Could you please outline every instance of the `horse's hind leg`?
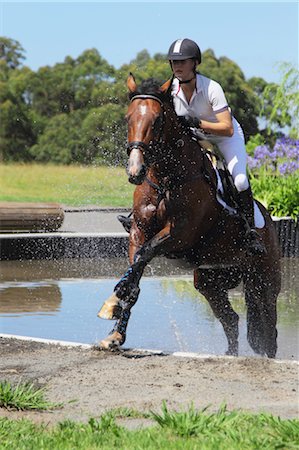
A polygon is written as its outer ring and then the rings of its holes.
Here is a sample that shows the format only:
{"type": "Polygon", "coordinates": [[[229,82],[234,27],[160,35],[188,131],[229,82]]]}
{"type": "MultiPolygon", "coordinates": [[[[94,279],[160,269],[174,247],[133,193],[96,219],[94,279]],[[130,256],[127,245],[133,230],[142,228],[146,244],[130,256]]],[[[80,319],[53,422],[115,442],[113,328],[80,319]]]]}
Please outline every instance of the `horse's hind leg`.
{"type": "Polygon", "coordinates": [[[209,303],[211,307],[216,318],[218,318],[223,327],[228,343],[228,349],[226,352],[227,355],[231,355],[238,356],[238,322],[239,318],[237,313],[233,310],[230,303],[228,299],[228,294],[227,290],[212,290],[203,292],[203,294],[209,303]]]}
{"type": "Polygon", "coordinates": [[[277,319],[277,314],[276,303],[278,294],[280,290],[280,275],[278,272],[271,277],[266,273],[261,270],[251,270],[244,281],[245,293],[245,297],[247,308],[247,338],[251,347],[256,353],[267,356],[271,358],[275,357],[277,349],[277,331],[276,327],[277,319]]]}
{"type": "Polygon", "coordinates": [[[234,271],[234,269],[229,269],[229,271],[216,271],[207,269],[209,270],[196,270],[194,273],[194,286],[206,299],[210,305],[216,318],[218,318],[223,327],[228,343],[228,349],[225,354],[238,356],[238,337],[239,333],[238,326],[239,316],[233,309],[228,298],[228,289],[232,288],[238,285],[240,281],[240,275],[238,271],[234,271]]]}

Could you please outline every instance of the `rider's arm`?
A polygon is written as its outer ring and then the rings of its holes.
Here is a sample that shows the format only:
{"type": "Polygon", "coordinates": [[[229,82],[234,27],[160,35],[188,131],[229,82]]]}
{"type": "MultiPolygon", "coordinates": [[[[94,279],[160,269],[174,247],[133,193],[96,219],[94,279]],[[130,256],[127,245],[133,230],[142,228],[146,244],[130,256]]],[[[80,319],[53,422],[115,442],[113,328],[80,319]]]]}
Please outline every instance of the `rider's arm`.
{"type": "Polygon", "coordinates": [[[217,122],[211,122],[204,120],[200,120],[199,126],[204,132],[215,135],[231,137],[234,132],[230,110],[226,110],[215,114],[217,122]]]}

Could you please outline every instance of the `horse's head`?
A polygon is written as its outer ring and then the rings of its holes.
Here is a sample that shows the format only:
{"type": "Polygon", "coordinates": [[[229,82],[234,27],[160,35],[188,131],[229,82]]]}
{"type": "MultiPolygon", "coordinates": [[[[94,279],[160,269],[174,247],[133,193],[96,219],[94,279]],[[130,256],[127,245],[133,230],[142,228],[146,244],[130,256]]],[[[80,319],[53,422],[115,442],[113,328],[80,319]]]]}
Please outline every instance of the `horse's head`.
{"type": "Polygon", "coordinates": [[[127,111],[126,118],[128,125],[128,152],[129,158],[127,170],[130,182],[137,185],[144,181],[150,162],[152,151],[161,139],[162,135],[163,121],[164,112],[162,98],[163,94],[167,91],[171,84],[170,80],[165,83],[161,86],[152,80],[146,80],[138,90],[134,77],[131,73],[127,81],[131,101],[127,111]]]}

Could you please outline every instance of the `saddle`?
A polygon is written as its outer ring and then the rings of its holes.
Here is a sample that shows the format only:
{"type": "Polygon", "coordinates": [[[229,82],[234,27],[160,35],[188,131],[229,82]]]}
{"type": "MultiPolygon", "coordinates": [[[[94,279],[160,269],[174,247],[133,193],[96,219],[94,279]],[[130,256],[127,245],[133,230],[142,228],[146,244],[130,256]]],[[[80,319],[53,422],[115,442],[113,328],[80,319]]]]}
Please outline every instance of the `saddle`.
{"type": "Polygon", "coordinates": [[[218,183],[217,189],[217,193],[224,203],[230,207],[230,208],[237,209],[239,208],[238,203],[238,199],[237,190],[234,183],[233,179],[228,169],[225,161],[218,150],[207,140],[198,140],[199,144],[211,162],[217,175],[218,183]]]}

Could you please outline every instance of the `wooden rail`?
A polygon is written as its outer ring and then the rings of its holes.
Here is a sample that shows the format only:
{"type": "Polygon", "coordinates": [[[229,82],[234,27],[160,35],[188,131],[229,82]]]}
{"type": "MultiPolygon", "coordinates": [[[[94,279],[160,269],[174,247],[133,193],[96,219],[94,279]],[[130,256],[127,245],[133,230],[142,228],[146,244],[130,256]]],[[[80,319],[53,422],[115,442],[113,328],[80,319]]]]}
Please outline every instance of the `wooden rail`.
{"type": "Polygon", "coordinates": [[[61,206],[56,203],[30,203],[8,202],[0,202],[0,232],[23,231],[55,231],[62,225],[64,218],[64,212],[61,206]]]}

